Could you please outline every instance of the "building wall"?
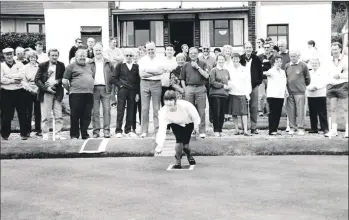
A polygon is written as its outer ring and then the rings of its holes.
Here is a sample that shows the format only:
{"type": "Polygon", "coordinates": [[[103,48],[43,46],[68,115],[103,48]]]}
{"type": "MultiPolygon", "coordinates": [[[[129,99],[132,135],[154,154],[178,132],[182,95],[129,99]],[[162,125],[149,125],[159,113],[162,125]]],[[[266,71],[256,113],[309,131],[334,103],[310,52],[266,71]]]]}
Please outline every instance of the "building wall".
{"type": "MultiPolygon", "coordinates": [[[[81,33],[80,30],[81,26],[102,26],[102,42],[105,48],[108,46],[109,34],[109,16],[109,11],[107,7],[103,8],[83,8],[85,9],[77,8],[63,8],[45,7],[46,33],[46,48],[57,48],[60,52],[60,60],[64,62],[66,65],[69,63],[68,58],[70,48],[74,45],[75,39],[81,37],[81,33]]],[[[85,46],[87,42],[83,42],[85,46]]]]}
{"type": "Polygon", "coordinates": [[[14,19],[10,19],[5,18],[1,19],[1,32],[3,33],[10,32],[14,32],[23,33],[27,32],[27,23],[45,23],[45,22],[42,18],[41,20],[33,19],[19,19],[21,18],[14,19]]]}
{"type": "Polygon", "coordinates": [[[267,24],[289,24],[289,49],[299,49],[301,52],[307,49],[307,41],[314,40],[319,52],[323,58],[330,56],[331,32],[331,3],[322,2],[320,3],[297,3],[287,4],[286,2],[279,5],[281,3],[272,3],[265,5],[263,1],[261,4],[256,3],[258,8],[257,11],[256,20],[258,20],[257,37],[261,37],[265,39],[267,36],[267,24]]]}

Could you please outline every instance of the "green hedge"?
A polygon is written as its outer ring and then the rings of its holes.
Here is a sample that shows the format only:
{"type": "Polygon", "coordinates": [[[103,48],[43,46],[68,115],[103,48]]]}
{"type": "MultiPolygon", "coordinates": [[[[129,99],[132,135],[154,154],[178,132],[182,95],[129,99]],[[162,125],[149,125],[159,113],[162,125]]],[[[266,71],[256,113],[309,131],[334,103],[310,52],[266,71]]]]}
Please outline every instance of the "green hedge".
{"type": "Polygon", "coordinates": [[[8,33],[2,33],[0,37],[0,51],[7,47],[10,47],[14,49],[19,46],[26,48],[30,47],[35,50],[35,43],[38,41],[42,41],[44,44],[44,52],[45,50],[45,34],[39,33],[20,33],[10,32],[8,33]]]}

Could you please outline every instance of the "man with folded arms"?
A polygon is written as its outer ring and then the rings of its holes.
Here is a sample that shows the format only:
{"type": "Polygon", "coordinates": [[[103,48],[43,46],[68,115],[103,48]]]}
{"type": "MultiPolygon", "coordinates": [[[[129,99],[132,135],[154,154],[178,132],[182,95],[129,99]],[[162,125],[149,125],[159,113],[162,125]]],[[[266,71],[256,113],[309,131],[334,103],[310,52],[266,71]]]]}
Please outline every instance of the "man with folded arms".
{"type": "Polygon", "coordinates": [[[142,110],[142,118],[141,127],[142,132],[141,137],[146,137],[148,133],[149,119],[150,100],[152,100],[153,108],[153,113],[154,133],[156,134],[159,127],[158,112],[160,108],[161,104],[162,85],[161,80],[161,76],[164,72],[163,63],[163,58],[156,56],[156,48],[154,42],[148,42],[146,45],[147,55],[142,58],[139,62],[139,72],[141,80],[140,85],[141,100],[142,110]]]}
{"type": "Polygon", "coordinates": [[[22,87],[21,82],[24,76],[20,73],[20,69],[24,66],[22,62],[18,62],[14,61],[14,50],[11,48],[5,48],[2,52],[5,58],[5,62],[1,63],[1,79],[1,91],[0,95],[1,101],[0,103],[1,107],[1,132],[2,140],[7,140],[11,133],[11,122],[13,118],[15,109],[16,109],[18,115],[20,127],[20,133],[22,140],[27,140],[28,128],[27,124],[26,107],[26,91],[22,87]]]}

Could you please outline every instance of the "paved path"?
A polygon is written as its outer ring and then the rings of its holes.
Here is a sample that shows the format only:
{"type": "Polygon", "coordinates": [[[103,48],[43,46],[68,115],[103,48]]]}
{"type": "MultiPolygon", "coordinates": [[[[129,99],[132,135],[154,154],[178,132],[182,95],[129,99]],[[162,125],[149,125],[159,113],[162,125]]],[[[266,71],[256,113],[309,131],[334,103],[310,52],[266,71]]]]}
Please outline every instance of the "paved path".
{"type": "Polygon", "coordinates": [[[195,157],[198,163],[192,171],[165,171],[174,160],[166,157],[146,158],[119,158],[32,160],[1,160],[1,220],[95,220],[171,220],[175,219],[194,220],[241,220],[296,220],[344,220],[348,219],[348,156],[301,156],[241,157],[195,157]]]}

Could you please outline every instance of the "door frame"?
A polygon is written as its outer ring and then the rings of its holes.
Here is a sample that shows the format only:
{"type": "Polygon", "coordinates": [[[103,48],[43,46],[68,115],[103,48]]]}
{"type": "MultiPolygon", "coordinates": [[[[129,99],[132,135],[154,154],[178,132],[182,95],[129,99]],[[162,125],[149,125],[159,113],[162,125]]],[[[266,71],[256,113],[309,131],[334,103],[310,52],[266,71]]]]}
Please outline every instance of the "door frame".
{"type": "Polygon", "coordinates": [[[192,35],[193,33],[192,44],[194,48],[195,44],[195,20],[193,19],[177,19],[173,20],[168,20],[168,33],[169,43],[173,42],[171,41],[171,23],[184,22],[192,22],[193,30],[192,35]]]}

